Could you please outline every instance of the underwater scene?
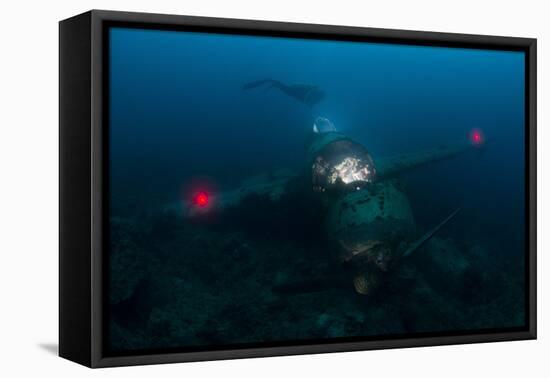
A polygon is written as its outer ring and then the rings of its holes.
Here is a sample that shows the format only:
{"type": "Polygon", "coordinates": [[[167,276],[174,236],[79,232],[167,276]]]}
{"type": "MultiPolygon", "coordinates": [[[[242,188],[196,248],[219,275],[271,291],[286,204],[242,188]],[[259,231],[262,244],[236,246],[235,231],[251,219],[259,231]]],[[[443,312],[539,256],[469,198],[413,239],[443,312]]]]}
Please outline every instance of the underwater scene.
{"type": "Polygon", "coordinates": [[[106,346],[111,354],[311,343],[487,332],[526,326],[525,109],[525,57],[523,52],[476,49],[111,27],[109,32],[108,199],[105,318],[106,346]]]}

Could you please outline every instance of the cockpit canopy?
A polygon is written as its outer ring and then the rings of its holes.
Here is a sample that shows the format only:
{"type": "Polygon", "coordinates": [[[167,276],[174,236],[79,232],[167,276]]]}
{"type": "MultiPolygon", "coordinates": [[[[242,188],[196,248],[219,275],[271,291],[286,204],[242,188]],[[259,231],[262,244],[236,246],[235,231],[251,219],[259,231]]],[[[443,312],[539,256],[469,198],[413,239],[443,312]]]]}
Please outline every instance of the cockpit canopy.
{"type": "Polygon", "coordinates": [[[376,169],[372,158],[366,149],[361,145],[349,139],[341,139],[332,142],[323,147],[313,159],[312,168],[312,182],[313,190],[321,192],[330,191],[344,191],[359,190],[374,180],[376,175],[376,169]]]}
{"type": "Polygon", "coordinates": [[[321,133],[336,132],[337,130],[333,123],[328,119],[323,117],[317,117],[315,120],[313,127],[313,132],[316,133],[321,133]]]}

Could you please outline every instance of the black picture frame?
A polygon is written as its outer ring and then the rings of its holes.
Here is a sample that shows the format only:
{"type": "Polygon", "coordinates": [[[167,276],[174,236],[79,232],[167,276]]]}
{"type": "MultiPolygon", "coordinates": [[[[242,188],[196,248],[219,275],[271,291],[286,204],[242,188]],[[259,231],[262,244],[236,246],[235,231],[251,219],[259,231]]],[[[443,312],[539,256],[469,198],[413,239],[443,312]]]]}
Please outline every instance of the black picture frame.
{"type": "Polygon", "coordinates": [[[152,14],[93,10],[60,22],[59,79],[60,168],[59,295],[59,355],[89,367],[100,367],[287,355],[455,344],[536,339],[536,272],[536,39],[335,26],[152,14]],[[108,72],[106,29],[113,25],[145,28],[322,39],[343,40],[520,51],[525,52],[525,112],[526,236],[526,327],[519,329],[487,330],[482,332],[459,332],[451,334],[431,334],[402,338],[377,337],[348,340],[306,342],[299,344],[260,344],[230,349],[226,347],[187,351],[158,351],[154,353],[114,356],[107,353],[103,336],[106,325],[103,302],[107,272],[104,255],[108,229],[105,220],[108,199],[106,195],[108,162],[107,136],[108,118],[107,76],[108,72]]]}

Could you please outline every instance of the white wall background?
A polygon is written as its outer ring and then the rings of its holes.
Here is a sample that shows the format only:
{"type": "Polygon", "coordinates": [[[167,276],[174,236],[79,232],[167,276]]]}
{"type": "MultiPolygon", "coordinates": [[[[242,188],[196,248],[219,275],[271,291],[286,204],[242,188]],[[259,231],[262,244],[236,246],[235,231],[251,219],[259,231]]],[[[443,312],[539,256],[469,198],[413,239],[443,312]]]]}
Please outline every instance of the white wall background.
{"type": "Polygon", "coordinates": [[[281,377],[300,376],[323,377],[346,376],[378,377],[395,376],[449,377],[486,376],[509,377],[531,376],[536,377],[550,376],[550,328],[545,318],[549,313],[547,296],[549,283],[546,253],[550,243],[547,217],[550,213],[549,173],[544,164],[550,163],[548,119],[548,91],[550,87],[548,71],[550,43],[549,11],[545,1],[494,1],[466,0],[454,1],[402,0],[354,1],[244,0],[221,1],[211,0],[127,0],[80,1],[8,1],[1,6],[0,39],[0,302],[0,377],[29,376],[91,376],[242,377],[281,377]],[[450,346],[214,362],[110,369],[93,371],[56,357],[57,337],[58,159],[58,21],[93,8],[210,16],[422,30],[534,37],[539,39],[538,73],[539,195],[539,341],[450,346]]]}

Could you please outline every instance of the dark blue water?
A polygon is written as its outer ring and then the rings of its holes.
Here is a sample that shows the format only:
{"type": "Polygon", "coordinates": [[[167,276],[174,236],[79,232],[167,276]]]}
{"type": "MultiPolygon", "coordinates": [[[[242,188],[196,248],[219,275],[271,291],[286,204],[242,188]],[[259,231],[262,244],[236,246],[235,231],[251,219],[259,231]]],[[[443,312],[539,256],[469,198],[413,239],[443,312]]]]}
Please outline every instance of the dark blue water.
{"type": "MultiPolygon", "coordinates": [[[[133,271],[118,270],[112,274],[137,278],[120,277],[116,284],[122,293],[113,303],[125,302],[124,310],[113,310],[113,346],[119,350],[333,337],[343,337],[436,330],[441,331],[516,326],[522,323],[524,231],[524,53],[517,52],[244,36],[114,28],[110,40],[110,170],[112,216],[134,231],[121,236],[116,228],[112,235],[123,239],[128,261],[132,261],[133,271]],[[430,327],[436,321],[413,306],[414,320],[400,321],[404,326],[382,323],[392,311],[391,304],[383,303],[378,327],[351,326],[328,308],[294,316],[312,316],[300,331],[292,329],[292,315],[277,319],[279,330],[247,337],[245,328],[224,338],[226,327],[237,328],[241,314],[226,323],[205,319],[220,316],[215,303],[208,309],[182,299],[183,294],[203,289],[210,301],[218,303],[200,277],[187,278],[164,267],[175,263],[162,253],[175,246],[158,247],[179,237],[177,232],[153,234],[157,241],[139,239],[151,230],[137,221],[142,213],[180,199],[183,186],[198,177],[207,177],[220,190],[233,187],[247,177],[283,167],[298,171],[304,168],[306,147],[312,132],[312,121],[317,115],[329,118],[341,132],[366,146],[375,159],[442,145],[465,143],[472,129],[482,130],[487,144],[479,152],[411,172],[403,177],[419,229],[431,227],[457,207],[463,207],[460,215],[439,236],[475,254],[476,246],[483,249],[484,265],[472,259],[474,280],[487,274],[486,266],[498,266],[492,277],[504,278],[475,304],[467,302],[468,294],[461,293],[460,307],[449,307],[448,312],[475,311],[467,317],[430,327]],[[312,109],[276,90],[241,91],[243,83],[270,77],[286,83],[313,83],[325,92],[327,97],[312,109]],[[175,302],[201,313],[184,325],[177,323],[184,310],[174,310],[175,302]],[[507,298],[496,293],[505,285],[515,285],[507,298]],[[170,276],[170,282],[158,282],[157,275],[170,276]],[[150,271],[152,258],[157,271],[150,271]],[[486,317],[476,324],[471,320],[486,317]],[[219,330],[205,333],[204,328],[219,330]],[[157,303],[153,298],[165,298],[157,303]]],[[[373,311],[350,304],[359,318],[373,311]]],[[[257,328],[275,329],[267,318],[257,328]]],[[[437,283],[426,278],[427,285],[437,293],[437,283]]],[[[308,302],[293,303],[299,314],[308,302]]],[[[436,308],[448,305],[438,296],[436,308]]],[[[237,313],[252,311],[244,305],[237,313]]],[[[212,258],[219,248],[210,246],[212,258]]],[[[208,238],[225,238],[219,233],[208,238]]],[[[243,302],[258,299],[252,295],[243,302]]]]}

